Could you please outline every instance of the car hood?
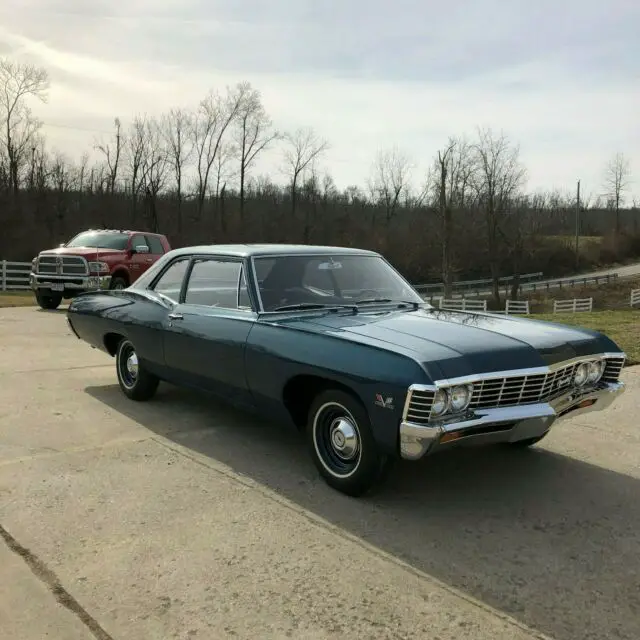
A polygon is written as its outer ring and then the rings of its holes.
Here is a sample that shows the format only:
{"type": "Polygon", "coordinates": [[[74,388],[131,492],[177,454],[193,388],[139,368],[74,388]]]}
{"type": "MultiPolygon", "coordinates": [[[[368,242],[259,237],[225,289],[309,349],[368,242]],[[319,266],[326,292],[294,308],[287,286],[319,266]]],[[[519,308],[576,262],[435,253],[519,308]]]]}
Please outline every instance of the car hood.
{"type": "Polygon", "coordinates": [[[594,331],[546,322],[487,314],[429,309],[415,311],[367,312],[354,315],[331,314],[305,318],[298,317],[295,322],[299,329],[330,334],[336,337],[397,351],[410,352],[432,376],[435,365],[440,371],[441,378],[449,378],[478,373],[540,367],[595,353],[620,351],[616,344],[605,336],[594,331]]]}
{"type": "Polygon", "coordinates": [[[98,249],[89,247],[62,247],[41,252],[40,255],[46,254],[65,255],[69,255],[87,257],[99,255],[102,256],[108,256],[125,253],[119,250],[102,248],[98,249]]]}

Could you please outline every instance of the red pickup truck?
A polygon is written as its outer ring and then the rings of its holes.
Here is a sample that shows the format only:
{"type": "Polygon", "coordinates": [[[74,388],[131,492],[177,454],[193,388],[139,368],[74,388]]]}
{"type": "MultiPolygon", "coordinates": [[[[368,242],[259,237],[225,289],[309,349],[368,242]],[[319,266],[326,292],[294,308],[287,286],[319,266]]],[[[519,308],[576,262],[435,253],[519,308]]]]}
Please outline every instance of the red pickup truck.
{"type": "Polygon", "coordinates": [[[136,231],[100,229],[81,232],[65,244],[56,249],[42,251],[32,261],[30,285],[41,308],[56,309],[64,298],[71,298],[81,292],[102,289],[123,289],[131,284],[171,248],[165,235],[136,231]]]}

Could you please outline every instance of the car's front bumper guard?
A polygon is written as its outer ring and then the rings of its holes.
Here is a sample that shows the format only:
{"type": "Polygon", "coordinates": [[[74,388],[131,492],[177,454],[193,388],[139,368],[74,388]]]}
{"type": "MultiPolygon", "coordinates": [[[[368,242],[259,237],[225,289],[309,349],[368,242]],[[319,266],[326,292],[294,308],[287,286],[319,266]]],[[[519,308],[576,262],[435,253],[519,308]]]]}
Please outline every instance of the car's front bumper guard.
{"type": "Polygon", "coordinates": [[[96,275],[82,276],[64,276],[37,274],[31,272],[29,277],[31,290],[52,290],[60,292],[67,291],[73,292],[90,291],[105,289],[109,289],[111,278],[110,274],[101,276],[96,275]],[[52,288],[51,284],[61,285],[65,288],[63,290],[52,288]]]}
{"type": "Polygon", "coordinates": [[[484,444],[504,442],[512,442],[541,436],[547,432],[555,422],[566,417],[572,417],[604,409],[610,405],[617,396],[624,392],[625,386],[622,382],[607,383],[600,388],[578,392],[574,390],[548,402],[491,409],[475,409],[469,417],[462,420],[424,425],[402,422],[400,426],[400,454],[403,459],[416,460],[440,448],[453,444],[484,444]]]}

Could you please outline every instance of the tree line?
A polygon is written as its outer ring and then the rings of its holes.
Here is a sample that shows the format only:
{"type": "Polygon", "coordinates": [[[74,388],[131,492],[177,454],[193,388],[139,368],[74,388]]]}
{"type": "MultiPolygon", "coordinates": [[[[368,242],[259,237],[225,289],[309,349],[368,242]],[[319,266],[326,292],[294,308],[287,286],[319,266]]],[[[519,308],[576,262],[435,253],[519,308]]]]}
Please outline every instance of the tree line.
{"type": "Polygon", "coordinates": [[[94,141],[93,152],[74,159],[48,148],[41,121],[33,115],[32,103],[47,102],[50,80],[46,69],[0,57],[0,258],[25,260],[88,227],[131,228],[165,233],[174,247],[191,244],[237,242],[294,242],[358,246],[381,251],[413,281],[443,281],[448,294],[455,279],[492,276],[495,298],[499,298],[498,277],[506,275],[517,275],[533,270],[560,275],[576,268],[640,255],[639,211],[637,202],[627,202],[631,175],[629,162],[622,153],[615,154],[603,170],[602,195],[584,198],[558,192],[526,193],[526,171],[518,147],[505,133],[479,127],[472,135],[452,136],[433,156],[428,173],[417,181],[415,161],[397,147],[380,150],[373,160],[367,184],[338,189],[330,173],[322,169],[322,160],[330,145],[309,126],[292,131],[277,131],[257,89],[245,81],[221,90],[212,90],[191,109],[175,107],[158,117],[138,114],[127,128],[115,117],[112,134],[94,141]],[[258,160],[267,150],[281,157],[281,180],[257,173],[258,160]],[[578,223],[580,235],[607,237],[592,253],[576,251],[572,240],[578,223]]]}

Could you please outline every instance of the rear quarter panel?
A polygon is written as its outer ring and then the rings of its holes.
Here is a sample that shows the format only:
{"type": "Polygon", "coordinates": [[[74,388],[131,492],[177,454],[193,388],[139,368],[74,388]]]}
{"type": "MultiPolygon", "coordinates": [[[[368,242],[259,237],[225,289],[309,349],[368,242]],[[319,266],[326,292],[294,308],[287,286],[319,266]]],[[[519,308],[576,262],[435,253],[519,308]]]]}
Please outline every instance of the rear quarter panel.
{"type": "Polygon", "coordinates": [[[69,306],[67,316],[73,329],[80,338],[92,346],[106,352],[105,337],[109,334],[115,334],[130,339],[135,345],[139,357],[156,375],[161,375],[164,370],[164,359],[162,341],[162,324],[167,309],[159,303],[135,292],[125,291],[109,291],[84,294],[75,298],[69,306]]]}

